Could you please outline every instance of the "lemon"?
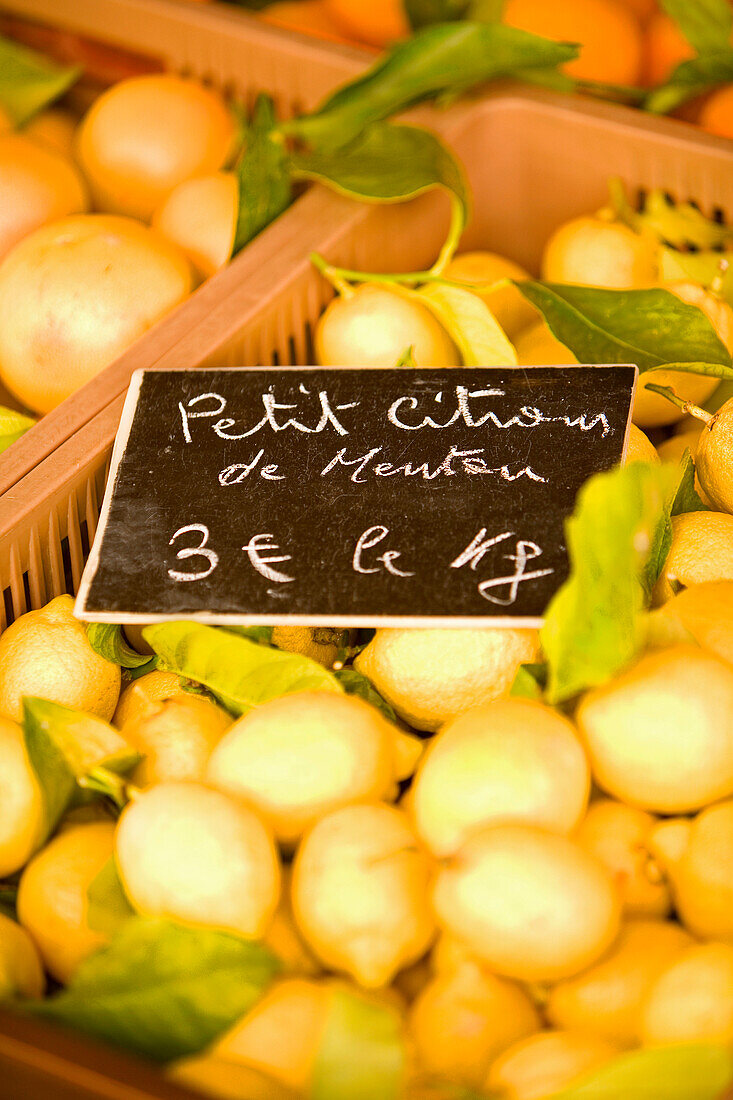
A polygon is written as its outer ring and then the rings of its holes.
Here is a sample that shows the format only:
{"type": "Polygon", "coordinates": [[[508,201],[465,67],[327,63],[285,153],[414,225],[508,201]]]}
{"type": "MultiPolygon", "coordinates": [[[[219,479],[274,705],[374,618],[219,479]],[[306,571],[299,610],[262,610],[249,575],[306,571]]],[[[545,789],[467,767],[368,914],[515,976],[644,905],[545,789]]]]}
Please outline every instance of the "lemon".
{"type": "Polygon", "coordinates": [[[521,333],[516,339],[515,346],[519,366],[548,365],[576,365],[578,361],[571,351],[554,336],[544,321],[534,325],[521,333]]]}
{"type": "Polygon", "coordinates": [[[237,180],[234,173],[223,171],[186,180],[178,184],[157,209],[151,224],[182,250],[191,263],[200,279],[207,279],[226,264],[231,257],[235,241],[239,192],[237,180]]]}
{"type": "Polygon", "coordinates": [[[177,185],[196,176],[215,172],[223,166],[233,152],[236,133],[235,118],[217,91],[190,79],[167,73],[138,76],[117,82],[98,97],[82,121],[77,134],[77,157],[91,188],[96,208],[106,212],[129,215],[147,221],[177,185]]]}
{"type": "Polygon", "coordinates": [[[658,445],[657,452],[662,461],[675,463],[681,460],[687,449],[694,459],[701,431],[693,429],[672,436],[658,445]]]}
{"type": "Polygon", "coordinates": [[[633,414],[634,423],[643,428],[659,427],[674,424],[683,418],[685,413],[661,395],[655,393],[647,388],[647,383],[651,382],[656,385],[671,387],[679,397],[696,405],[704,404],[718,387],[720,380],[713,377],[686,372],[662,369],[642,373],[638,381],[633,414]]]}
{"type": "Polygon", "coordinates": [[[699,938],[733,941],[733,801],[725,801],[709,807],[692,819],[669,819],[658,826],[650,836],[649,849],[658,859],[670,878],[676,907],[685,926],[699,938]]]}
{"type": "Polygon", "coordinates": [[[671,814],[693,811],[733,793],[733,669],[712,655],[693,646],[680,646],[646,654],[636,665],[610,683],[588,693],[581,702],[575,716],[587,743],[594,778],[604,790],[617,798],[644,809],[671,814]]]}
{"type": "Polygon", "coordinates": [[[42,841],[44,833],[44,804],[40,786],[28,758],[21,727],[11,720],[0,717],[0,820],[0,879],[10,875],[25,865],[42,841]]]}
{"type": "Polygon", "coordinates": [[[520,664],[534,660],[539,650],[538,634],[535,630],[487,628],[480,629],[381,629],[355,660],[355,667],[372,682],[379,693],[389,702],[400,717],[418,730],[435,731],[446,722],[474,707],[508,693],[520,664]]]}
{"type": "Polygon", "coordinates": [[[0,1004],[18,997],[38,998],[43,995],[46,983],[38,951],[28,933],[18,924],[0,912],[0,1004]]]}
{"type": "Polygon", "coordinates": [[[626,922],[610,952],[597,964],[579,975],[556,984],[550,991],[546,1011],[552,1026],[593,1034],[624,1047],[631,1047],[639,1043],[639,1015],[644,998],[658,975],[693,942],[678,924],[659,920],[636,920],[626,922]]]}
{"type": "Polygon", "coordinates": [[[330,969],[344,971],[367,989],[387,985],[401,968],[418,959],[427,949],[436,931],[429,904],[428,889],[432,868],[430,859],[423,851],[406,815],[396,808],[382,804],[346,806],[322,818],[305,837],[297,853],[293,869],[292,900],[296,922],[305,941],[318,958],[330,969]]]}
{"type": "Polygon", "coordinates": [[[491,284],[504,280],[524,281],[530,278],[529,273],[519,265],[508,259],[491,252],[477,251],[457,254],[445,270],[445,278],[481,286],[476,292],[486,304],[510,340],[536,321],[538,313],[517,288],[510,285],[489,289],[491,284]]]}
{"type": "Polygon", "coordinates": [[[122,731],[127,723],[139,720],[158,711],[160,703],[176,696],[185,695],[179,675],[157,670],[139,677],[122,690],[112,720],[113,724],[122,731]]]}
{"type": "Polygon", "coordinates": [[[455,853],[475,827],[499,822],[514,821],[542,826],[560,833],[568,833],[578,825],[587,807],[591,778],[586,754],[571,723],[552,708],[528,700],[507,698],[493,701],[473,709],[447,724],[431,743],[414,780],[411,811],[419,835],[434,855],[442,858],[455,853]]]}
{"type": "Polygon", "coordinates": [[[470,951],[498,974],[528,982],[561,980],[588,967],[606,951],[618,934],[621,904],[604,865],[569,839],[532,826],[511,824],[477,829],[437,875],[433,899],[439,924],[465,943],[470,951]]]}
{"type": "Polygon", "coordinates": [[[88,926],[88,888],[113,854],[115,824],[107,821],[72,826],[58,834],[26,867],[21,878],[17,904],[19,920],[34,940],[48,972],[59,982],[68,983],[83,960],[106,943],[106,937],[88,926]]]}
{"type": "Polygon", "coordinates": [[[392,791],[398,774],[396,728],[375,708],[356,697],[327,692],[304,692],[283,696],[260,706],[234,723],[214,751],[207,765],[207,781],[221,790],[246,800],[264,816],[280,841],[291,845],[326,812],[350,803],[384,798],[392,791]]]}
{"type": "Polygon", "coordinates": [[[438,975],[420,993],[411,1007],[408,1017],[408,1035],[414,1044],[419,1068],[426,1073],[456,1084],[478,1089],[482,1086],[491,1063],[509,1046],[541,1029],[542,1023],[534,1004],[519,985],[491,974],[470,963],[464,963],[452,972],[438,975]]]}
{"type": "Polygon", "coordinates": [[[122,728],[122,735],[144,757],[132,776],[133,783],[143,787],[166,781],[203,779],[207,764],[212,752],[232,723],[230,717],[221,707],[201,696],[182,693],[161,701],[153,712],[127,721],[122,728]]]}
{"type": "Polygon", "coordinates": [[[581,216],[561,225],[547,241],[542,258],[542,278],[548,282],[578,284],[615,289],[643,288],[653,285],[658,279],[659,246],[651,236],[637,233],[620,222],[597,216],[581,216]]]}
{"type": "Polygon", "coordinates": [[[647,1046],[660,1046],[684,1043],[702,1044],[709,1043],[733,1044],[733,946],[726,943],[708,943],[690,947],[673,960],[657,978],[647,994],[640,1014],[640,1028],[643,1044],[647,1046]]]}
{"type": "Polygon", "coordinates": [[[289,867],[283,867],[280,901],[272,921],[264,937],[263,941],[281,961],[285,972],[293,976],[315,976],[322,972],[322,967],[305,943],[297,926],[292,908],[291,891],[291,872],[289,867]]]}
{"type": "Polygon", "coordinates": [[[452,973],[465,963],[480,965],[480,961],[468,948],[464,943],[455,936],[443,930],[439,934],[430,953],[430,963],[432,972],[437,975],[441,974],[452,973]]]}
{"type": "Polygon", "coordinates": [[[178,1062],[167,1068],[167,1075],[177,1082],[196,1091],[220,1100],[301,1100],[297,1093],[278,1082],[274,1078],[246,1065],[205,1053],[178,1062]]]}
{"type": "Polygon", "coordinates": [[[700,511],[684,513],[672,518],[672,540],[662,573],[655,589],[655,602],[662,602],[672,596],[679,588],[710,581],[733,580],[733,516],[723,512],[700,511]]]}
{"type": "Polygon", "coordinates": [[[415,361],[420,366],[448,367],[461,365],[460,353],[446,332],[428,309],[393,288],[367,283],[331,302],[317,324],[315,334],[316,361],[323,366],[370,366],[393,367],[410,347],[415,361]]]}
{"type": "Polygon", "coordinates": [[[502,1100],[548,1100],[611,1060],[618,1052],[616,1047],[601,1038],[581,1032],[565,1031],[545,1031],[521,1041],[510,1048],[494,1062],[486,1080],[486,1089],[502,1100]]]}
{"type": "Polygon", "coordinates": [[[611,874],[620,895],[625,915],[665,917],[671,909],[671,898],[668,886],[649,866],[647,843],[658,819],[642,810],[611,799],[599,799],[591,804],[586,816],[574,834],[574,838],[583,848],[601,861],[611,874]]]}
{"type": "Polygon", "coordinates": [[[626,465],[636,462],[649,462],[657,464],[661,461],[661,455],[648,438],[633,422],[629,427],[629,431],[625,463],[626,465]]]}
{"type": "Polygon", "coordinates": [[[684,626],[699,644],[733,665],[733,580],[723,580],[690,585],[664,605],[664,615],[684,626]]]}
{"type": "Polygon", "coordinates": [[[701,485],[712,506],[720,509],[729,514],[733,513],[733,400],[729,400],[716,412],[704,427],[700,436],[696,453],[697,470],[701,485]]]}
{"type": "Polygon", "coordinates": [[[289,652],[298,653],[311,659],[328,668],[333,668],[339,649],[338,637],[342,633],[334,630],[305,627],[274,626],[272,634],[272,642],[276,647],[289,652]]]}
{"type": "Polygon", "coordinates": [[[125,808],[118,823],[115,843],[118,867],[127,898],[142,915],[167,917],[187,924],[222,929],[250,938],[262,937],[276,911],[280,890],[280,870],[278,856],[269,829],[246,805],[197,783],[168,782],[151,787],[125,808]]]}
{"type": "Polygon", "coordinates": [[[113,716],[120,690],[120,668],[96,654],[89,643],[85,626],[73,617],[74,600],[67,595],[57,597],[43,608],[23,615],[0,636],[0,713],[17,721],[23,718],[22,696],[35,696],[90,713],[107,720],[113,716]]]}
{"type": "Polygon", "coordinates": [[[26,136],[60,154],[70,161],[74,159],[74,150],[77,125],[77,118],[68,110],[58,107],[49,107],[36,114],[23,126],[22,133],[26,136]]]}

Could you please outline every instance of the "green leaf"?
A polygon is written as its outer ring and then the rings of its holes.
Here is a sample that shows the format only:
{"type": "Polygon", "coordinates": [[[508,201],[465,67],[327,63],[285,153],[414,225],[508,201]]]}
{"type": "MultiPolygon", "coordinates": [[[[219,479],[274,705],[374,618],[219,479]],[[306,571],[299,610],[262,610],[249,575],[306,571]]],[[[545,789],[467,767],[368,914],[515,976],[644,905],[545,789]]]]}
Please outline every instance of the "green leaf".
{"type": "Polygon", "coordinates": [[[256,626],[248,627],[233,625],[227,625],[219,628],[249,639],[263,645],[272,645],[273,626],[256,626]]]}
{"type": "Polygon", "coordinates": [[[721,1100],[724,1091],[733,1079],[733,1052],[726,1047],[709,1045],[680,1045],[657,1049],[636,1050],[620,1055],[574,1085],[553,1096],[552,1100],[649,1100],[721,1100]]]}
{"type": "Polygon", "coordinates": [[[432,283],[425,286],[415,293],[423,305],[430,309],[459,348],[464,366],[500,366],[517,364],[516,352],[485,302],[471,290],[445,284],[432,283]]]}
{"type": "Polygon", "coordinates": [[[671,505],[679,488],[680,474],[675,467],[637,463],[592,477],[579,492],[574,514],[566,523],[566,538],[572,574],[549,604],[540,638],[548,664],[547,701],[559,703],[592,686],[602,684],[629,665],[640,652],[644,639],[643,613],[649,588],[650,561],[654,560],[656,569],[671,505]]]}
{"type": "Polygon", "coordinates": [[[310,1095],[311,1100],[390,1100],[397,1100],[403,1093],[406,1055],[399,1014],[389,1007],[356,995],[346,989],[334,988],[320,1045],[316,1058],[310,1095]]]}
{"type": "Polygon", "coordinates": [[[326,184],[341,193],[364,201],[401,202],[437,187],[447,190],[460,205],[462,216],[459,233],[467,221],[470,205],[469,189],[461,166],[446,145],[432,132],[418,127],[379,122],[372,124],[349,145],[336,151],[322,150],[293,154],[290,159],[290,169],[295,178],[314,179],[326,184]]]}
{"type": "Polygon", "coordinates": [[[203,685],[233,714],[241,715],[274,698],[300,691],[342,691],[341,687],[332,673],[310,658],[265,646],[229,631],[191,622],[174,622],[148,626],[143,632],[145,639],[159,656],[160,667],[203,685]]]}
{"type": "Polygon", "coordinates": [[[395,368],[416,368],[417,366],[414,357],[414,349],[412,345],[404,351],[395,364],[395,368]]]}
{"type": "Polygon", "coordinates": [[[500,77],[508,77],[527,69],[541,69],[563,64],[578,56],[578,47],[548,40],[502,24],[486,24],[475,22],[453,22],[424,27],[409,39],[394,46],[366,75],[347,85],[328,98],[316,113],[287,122],[280,129],[305,141],[310,147],[341,148],[358,136],[369,124],[388,117],[416,103],[457,88],[466,89],[500,77]]]}
{"type": "Polygon", "coordinates": [[[733,82],[733,50],[729,47],[713,53],[708,53],[686,61],[676,67],[667,83],[651,91],[644,103],[645,109],[657,114],[665,114],[673,110],[688,100],[704,93],[712,88],[733,82]]]}
{"type": "Polygon", "coordinates": [[[471,0],[403,0],[404,8],[411,26],[415,30],[429,25],[463,19],[467,16],[471,7],[471,0]]]}
{"type": "Polygon", "coordinates": [[[659,253],[659,266],[660,282],[691,281],[708,288],[715,282],[719,293],[729,304],[733,306],[733,264],[728,263],[727,254],[716,250],[706,250],[689,252],[663,247],[659,253]]]}
{"type": "Polygon", "coordinates": [[[695,488],[695,465],[688,448],[684,453],[679,465],[681,472],[680,479],[676,494],[671,507],[671,516],[676,516],[684,513],[708,510],[695,488]]]}
{"type": "Polygon", "coordinates": [[[651,544],[647,562],[642,577],[646,592],[649,597],[654,586],[661,575],[671,547],[672,539],[672,517],[684,512],[706,510],[695,489],[695,468],[688,449],[678,464],[666,466],[672,479],[663,507],[662,521],[658,526],[651,544]]]}
{"type": "Polygon", "coordinates": [[[336,671],[334,675],[343,689],[348,694],[358,696],[382,712],[392,722],[397,722],[397,716],[390,704],[379,694],[367,677],[357,670],[351,667],[336,671]]]}
{"type": "Polygon", "coordinates": [[[547,676],[546,665],[537,663],[520,665],[509,693],[513,697],[524,698],[536,700],[542,699],[547,676]]]}
{"type": "Polygon", "coordinates": [[[674,21],[684,36],[698,54],[710,53],[726,48],[729,44],[733,27],[733,12],[728,0],[660,0],[660,6],[674,21]]]}
{"type": "MultiPolygon", "coordinates": [[[[654,233],[660,240],[678,249],[687,249],[691,247],[700,250],[720,248],[730,243],[733,238],[733,229],[706,217],[696,206],[689,202],[676,203],[660,190],[654,190],[648,194],[642,213],[635,216],[636,230],[647,229],[654,233]]],[[[723,257],[718,253],[718,263],[723,257]]]]}
{"type": "Polygon", "coordinates": [[[554,335],[573,352],[579,362],[590,364],[633,363],[643,372],[661,367],[733,379],[733,367],[730,356],[705,314],[698,307],[687,304],[665,289],[615,290],[517,280],[516,285],[527,299],[540,310],[554,335]]]}
{"type": "Polygon", "coordinates": [[[44,803],[44,837],[50,835],[67,809],[81,794],[78,781],[98,767],[124,774],[136,766],[142,757],[109,724],[94,716],[41,699],[26,696],[23,701],[24,716],[23,723],[24,740],[30,761],[40,784],[44,803]]]}
{"type": "Polygon", "coordinates": [[[0,406],[0,454],[4,451],[35,425],[36,420],[8,407],[0,406]]]}
{"type": "Polygon", "coordinates": [[[0,105],[7,112],[15,126],[21,126],[39,111],[61,96],[78,80],[82,70],[78,67],[60,66],[42,54],[30,49],[0,35],[0,105]]]}
{"type": "Polygon", "coordinates": [[[123,923],[110,945],[83,962],[65,991],[50,999],[25,1006],[35,1015],[81,1031],[94,1037],[161,1063],[200,1052],[243,1016],[268,986],[280,968],[277,959],[262,945],[217,931],[187,928],[162,919],[135,918],[123,923]]]}
{"type": "Polygon", "coordinates": [[[97,654],[105,659],[126,669],[135,669],[154,664],[156,660],[149,655],[141,655],[131,647],[124,638],[122,627],[116,624],[90,623],[87,627],[87,637],[92,648],[97,654]]]}
{"type": "Polygon", "coordinates": [[[235,171],[238,183],[238,211],[233,251],[234,255],[285,210],[292,200],[292,186],[285,145],[276,128],[277,120],[273,101],[263,93],[257,100],[244,151],[236,164],[235,171]]]}
{"type": "Polygon", "coordinates": [[[121,882],[114,857],[110,858],[91,883],[87,891],[87,923],[89,928],[110,937],[114,935],[124,923],[135,916],[135,912],[128,900],[121,882]]]}

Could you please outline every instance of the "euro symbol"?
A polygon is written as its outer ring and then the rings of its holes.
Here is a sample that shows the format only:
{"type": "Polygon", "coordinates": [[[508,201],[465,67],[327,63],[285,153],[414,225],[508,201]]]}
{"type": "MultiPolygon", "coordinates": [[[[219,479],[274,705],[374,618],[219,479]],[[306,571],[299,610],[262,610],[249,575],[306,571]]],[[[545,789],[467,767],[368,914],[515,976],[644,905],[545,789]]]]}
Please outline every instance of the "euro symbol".
{"type": "Polygon", "coordinates": [[[274,536],[270,534],[255,534],[242,549],[246,552],[253,567],[264,577],[270,581],[278,583],[289,583],[296,579],[268,566],[287,561],[293,558],[289,555],[284,555],[264,557],[263,554],[276,555],[280,549],[278,545],[273,542],[274,536]]]}

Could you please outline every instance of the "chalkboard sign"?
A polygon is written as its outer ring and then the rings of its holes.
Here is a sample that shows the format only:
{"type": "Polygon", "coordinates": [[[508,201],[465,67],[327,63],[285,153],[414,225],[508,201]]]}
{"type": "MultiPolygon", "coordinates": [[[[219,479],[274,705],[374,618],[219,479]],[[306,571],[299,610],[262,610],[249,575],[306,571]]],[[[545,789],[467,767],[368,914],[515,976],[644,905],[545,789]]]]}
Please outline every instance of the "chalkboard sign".
{"type": "Polygon", "coordinates": [[[138,371],[128,393],[97,534],[77,601],[77,615],[85,620],[123,622],[192,618],[207,622],[354,625],[536,624],[568,573],[563,524],[585,479],[618,463],[623,457],[637,372],[634,366],[461,369],[316,369],[312,368],[138,371]]]}

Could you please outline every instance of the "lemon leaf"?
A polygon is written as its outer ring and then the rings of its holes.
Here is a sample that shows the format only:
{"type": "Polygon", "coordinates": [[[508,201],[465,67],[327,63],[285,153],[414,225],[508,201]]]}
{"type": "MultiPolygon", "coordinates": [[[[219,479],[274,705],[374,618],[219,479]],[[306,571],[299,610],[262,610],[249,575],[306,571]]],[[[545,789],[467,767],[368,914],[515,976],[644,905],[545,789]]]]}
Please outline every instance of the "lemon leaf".
{"type": "Polygon", "coordinates": [[[643,104],[645,109],[657,114],[666,114],[687,101],[715,87],[733,82],[733,49],[727,46],[680,63],[674,70],[668,82],[650,92],[643,104]]]}
{"type": "Polygon", "coordinates": [[[4,451],[35,425],[36,420],[13,409],[0,406],[0,454],[4,451]]]}
{"type": "Polygon", "coordinates": [[[115,624],[91,623],[87,627],[87,637],[92,648],[97,654],[105,659],[126,669],[136,669],[150,665],[150,671],[156,660],[149,655],[138,654],[125,640],[121,626],[115,624]]]}
{"type": "Polygon", "coordinates": [[[102,869],[92,881],[87,890],[87,923],[90,928],[107,936],[113,936],[124,922],[135,916],[135,912],[126,896],[119,875],[114,857],[110,857],[102,869]]]}
{"type": "Polygon", "coordinates": [[[82,72],[81,68],[60,66],[42,54],[30,49],[0,35],[0,104],[9,115],[14,125],[21,126],[35,114],[67,91],[78,79],[82,72]]]}
{"type": "Polygon", "coordinates": [[[462,19],[468,15],[471,8],[471,0],[403,0],[403,6],[413,31],[428,25],[462,19]]]}
{"type": "Polygon", "coordinates": [[[255,707],[277,697],[300,691],[342,691],[339,683],[333,674],[310,658],[263,645],[228,630],[185,621],[159,624],[145,628],[143,635],[158,656],[159,667],[202,685],[225,707],[234,715],[246,714],[255,707]]]}
{"type": "Polygon", "coordinates": [[[234,625],[225,625],[220,628],[257,642],[262,645],[272,645],[273,626],[260,626],[246,627],[234,625]]]}
{"type": "Polygon", "coordinates": [[[664,247],[659,252],[659,268],[660,280],[664,282],[683,281],[692,281],[708,288],[720,277],[722,281],[718,292],[729,304],[733,305],[733,263],[729,263],[724,272],[721,268],[721,262],[726,262],[728,253],[712,250],[686,252],[664,247]]]}
{"type": "Polygon", "coordinates": [[[403,1091],[406,1056],[399,1015],[395,1010],[358,996],[344,989],[334,989],[314,1067],[313,1081],[310,1094],[311,1100],[388,1100],[398,1100],[403,1091]]]}
{"type": "Polygon", "coordinates": [[[660,0],[660,6],[674,21],[684,36],[699,55],[724,49],[728,46],[733,30],[733,13],[728,0],[660,0]]]}
{"type": "Polygon", "coordinates": [[[703,1045],[698,1046],[686,1045],[659,1049],[639,1050],[620,1055],[575,1085],[554,1096],[552,1100],[628,1100],[719,1100],[727,1086],[733,1081],[733,1052],[723,1046],[703,1045]]]}
{"type": "Polygon", "coordinates": [[[546,681],[547,672],[545,664],[525,664],[520,666],[517,672],[509,694],[513,697],[533,699],[537,700],[542,699],[544,685],[546,681]]]}
{"type": "Polygon", "coordinates": [[[585,689],[604,683],[630,664],[642,650],[645,634],[643,615],[652,577],[664,559],[664,542],[670,511],[678,490],[681,474],[675,467],[636,463],[591,477],[579,493],[573,515],[566,523],[566,537],[572,573],[548,606],[540,640],[548,663],[547,699],[551,704],[567,700],[585,689]]]}
{"type": "Polygon", "coordinates": [[[248,131],[244,150],[235,166],[238,188],[238,207],[233,252],[233,256],[285,210],[292,200],[292,183],[284,144],[276,129],[276,116],[273,100],[264,94],[259,96],[248,131]]]}
{"type": "Polygon", "coordinates": [[[617,290],[529,281],[515,281],[517,288],[541,312],[554,335],[573,352],[579,362],[589,364],[635,363],[641,372],[661,367],[733,379],[733,367],[730,355],[706,316],[698,307],[687,304],[665,289],[617,290]]]}
{"type": "Polygon", "coordinates": [[[517,364],[516,352],[486,304],[478,295],[467,289],[438,283],[425,286],[415,293],[418,300],[432,312],[448,333],[458,348],[465,366],[500,366],[517,364]]]}
{"type": "Polygon", "coordinates": [[[391,721],[397,723],[396,713],[391,706],[376,690],[369,679],[356,669],[352,668],[337,670],[334,674],[340,685],[347,694],[355,695],[361,698],[380,711],[391,721]]]}
{"type": "Polygon", "coordinates": [[[26,749],[41,789],[44,805],[44,838],[50,835],[67,809],[82,796],[77,782],[99,766],[120,774],[128,773],[142,758],[108,723],[95,716],[42,699],[27,696],[23,701],[23,732],[26,749]]]}
{"type": "Polygon", "coordinates": [[[104,1041],[161,1063],[200,1052],[220,1036],[250,1009],[278,972],[280,962],[263,945],[217,931],[183,927],[167,920],[135,917],[123,923],[109,945],[83,962],[66,989],[53,998],[24,1005],[33,1014],[73,1028],[104,1041]]]}

